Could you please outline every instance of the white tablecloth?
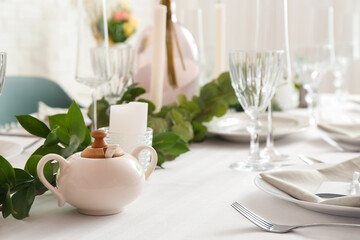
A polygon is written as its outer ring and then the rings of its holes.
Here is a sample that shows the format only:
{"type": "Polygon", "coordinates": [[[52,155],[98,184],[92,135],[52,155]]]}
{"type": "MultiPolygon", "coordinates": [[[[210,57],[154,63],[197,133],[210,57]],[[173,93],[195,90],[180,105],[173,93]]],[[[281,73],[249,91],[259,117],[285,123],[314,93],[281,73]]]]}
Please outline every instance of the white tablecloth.
{"type": "MultiPolygon", "coordinates": [[[[170,162],[164,164],[165,169],[157,169],[149,179],[140,197],[132,203],[120,214],[109,216],[88,216],[80,214],[69,204],[59,208],[55,197],[49,192],[36,198],[30,213],[30,217],[23,220],[16,220],[10,216],[6,219],[0,218],[0,239],[117,239],[128,240],[154,239],[158,240],[213,239],[257,239],[337,239],[359,239],[360,233],[360,228],[328,227],[309,228],[299,229],[287,234],[279,234],[264,232],[247,220],[233,209],[230,204],[235,201],[242,203],[265,218],[278,223],[289,224],[316,222],[329,222],[360,223],[360,218],[351,218],[335,216],[309,211],[291,203],[275,198],[260,190],[254,185],[253,180],[257,173],[235,171],[229,168],[230,164],[237,160],[247,158],[249,144],[242,144],[225,141],[218,138],[212,137],[203,142],[191,145],[191,151],[170,162]]],[[[313,129],[308,131],[291,135],[276,142],[278,150],[295,158],[298,153],[315,156],[326,161],[345,159],[357,155],[346,153],[335,153],[336,150],[322,141],[313,129]]],[[[37,147],[35,146],[9,161],[16,167],[22,167],[30,153],[37,147]]],[[[12,140],[25,145],[34,140],[10,137],[0,139],[12,140]]],[[[304,164],[298,161],[299,166],[304,164]]]]}

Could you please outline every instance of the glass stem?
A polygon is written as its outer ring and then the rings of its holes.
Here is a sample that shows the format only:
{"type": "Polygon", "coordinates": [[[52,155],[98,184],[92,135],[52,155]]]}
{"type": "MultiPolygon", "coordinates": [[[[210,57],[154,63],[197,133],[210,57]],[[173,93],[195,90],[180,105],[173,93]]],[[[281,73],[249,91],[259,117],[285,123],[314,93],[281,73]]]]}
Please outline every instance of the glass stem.
{"type": "Polygon", "coordinates": [[[337,74],[337,76],[335,76],[334,84],[335,90],[335,94],[338,100],[341,101],[343,99],[344,93],[343,88],[343,84],[344,80],[343,79],[342,74],[337,74]]]}
{"type": "Polygon", "coordinates": [[[268,121],[268,131],[266,144],[266,148],[271,149],[273,149],[274,145],[273,131],[273,127],[272,118],[273,117],[272,110],[272,104],[270,100],[270,103],[268,107],[268,117],[267,115],[268,121]]]}
{"type": "Polygon", "coordinates": [[[258,120],[258,118],[257,118],[252,119],[252,120],[247,128],[247,129],[251,136],[250,148],[249,157],[248,161],[257,161],[259,158],[259,133],[261,129],[261,124],[258,120]]]}
{"type": "Polygon", "coordinates": [[[96,94],[96,90],[95,88],[91,88],[91,93],[93,105],[93,117],[92,122],[93,120],[92,129],[92,130],[96,130],[97,128],[97,103],[96,94]]]}
{"type": "Polygon", "coordinates": [[[306,93],[305,99],[307,103],[310,114],[310,125],[314,126],[315,124],[316,126],[316,116],[317,112],[318,98],[318,94],[316,91],[307,89],[307,95],[306,93]]]}

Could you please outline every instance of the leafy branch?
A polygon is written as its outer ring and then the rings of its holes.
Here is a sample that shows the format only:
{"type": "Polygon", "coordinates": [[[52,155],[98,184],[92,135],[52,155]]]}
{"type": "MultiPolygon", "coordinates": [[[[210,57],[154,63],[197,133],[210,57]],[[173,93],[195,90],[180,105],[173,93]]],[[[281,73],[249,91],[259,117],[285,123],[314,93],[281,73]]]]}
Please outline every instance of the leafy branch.
{"type": "MultiPolygon", "coordinates": [[[[11,165],[6,159],[0,156],[0,201],[2,216],[5,218],[11,215],[17,219],[22,219],[29,216],[29,212],[36,195],[40,195],[47,191],[37,176],[37,165],[40,159],[45,155],[49,153],[56,153],[66,158],[74,153],[82,150],[91,144],[91,138],[90,133],[85,124],[81,111],[77,104],[74,101],[66,114],[60,114],[49,116],[49,127],[44,123],[37,119],[29,115],[18,115],[16,117],[22,127],[30,133],[41,138],[45,139],[44,144],[37,149],[29,158],[26,163],[24,169],[14,168],[11,165]]],[[[46,178],[52,185],[56,186],[56,174],[58,170],[58,163],[48,162],[44,168],[44,174],[46,178]]]]}

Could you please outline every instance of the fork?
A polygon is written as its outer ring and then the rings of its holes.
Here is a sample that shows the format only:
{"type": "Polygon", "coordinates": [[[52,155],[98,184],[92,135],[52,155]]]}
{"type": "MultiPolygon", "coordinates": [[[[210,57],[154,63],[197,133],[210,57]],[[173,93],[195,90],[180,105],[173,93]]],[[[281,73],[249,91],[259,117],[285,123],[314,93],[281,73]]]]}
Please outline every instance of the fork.
{"type": "Polygon", "coordinates": [[[242,205],[237,202],[235,202],[230,205],[234,208],[234,209],[240,213],[246,218],[262,229],[269,232],[280,233],[284,233],[292,231],[293,229],[305,227],[326,226],[335,226],[356,227],[360,227],[360,224],[335,223],[314,223],[310,224],[294,225],[284,225],[272,223],[259,216],[242,205]]]}

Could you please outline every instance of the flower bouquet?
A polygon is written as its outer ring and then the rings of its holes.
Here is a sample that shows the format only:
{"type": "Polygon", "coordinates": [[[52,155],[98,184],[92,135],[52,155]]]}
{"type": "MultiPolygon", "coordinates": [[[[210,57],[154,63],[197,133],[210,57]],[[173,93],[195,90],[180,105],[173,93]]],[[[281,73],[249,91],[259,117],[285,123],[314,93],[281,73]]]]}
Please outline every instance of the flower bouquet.
{"type": "MultiPolygon", "coordinates": [[[[109,44],[111,45],[115,43],[122,43],[126,41],[136,30],[138,24],[138,20],[132,15],[130,7],[128,2],[124,1],[117,1],[113,4],[108,4],[107,9],[109,13],[107,21],[108,28],[109,44]]],[[[104,31],[103,16],[99,16],[96,20],[94,24],[93,31],[95,37],[99,42],[103,41],[104,37],[104,31]]]]}

